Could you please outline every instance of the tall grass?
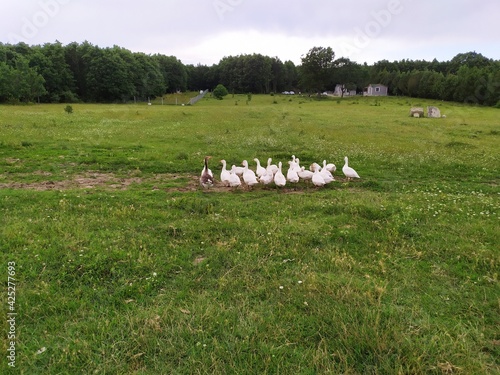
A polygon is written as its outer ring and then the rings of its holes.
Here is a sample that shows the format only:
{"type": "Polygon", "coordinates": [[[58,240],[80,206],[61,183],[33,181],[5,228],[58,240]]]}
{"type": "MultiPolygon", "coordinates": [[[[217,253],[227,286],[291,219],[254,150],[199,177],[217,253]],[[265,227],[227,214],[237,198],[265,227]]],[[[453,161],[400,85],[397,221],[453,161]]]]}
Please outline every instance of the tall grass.
{"type": "MultiPolygon", "coordinates": [[[[376,374],[444,373],[493,374],[500,370],[499,328],[499,194],[498,109],[443,103],[439,106],[446,119],[408,118],[411,98],[379,98],[377,107],[371,98],[319,101],[296,97],[254,95],[248,105],[233,105],[247,100],[245,94],[220,101],[207,98],[193,106],[129,105],[73,105],[73,114],[66,114],[62,105],[0,107],[0,249],[6,277],[8,260],[17,263],[17,367],[20,373],[255,374],[371,373],[376,374]],[[205,154],[213,156],[210,166],[217,176],[222,158],[235,165],[258,156],[263,163],[269,158],[286,163],[294,153],[304,166],[325,159],[337,165],[336,181],[320,190],[301,182],[295,189],[265,188],[203,191],[195,186],[205,154]],[[340,171],[346,154],[362,180],[345,182],[340,171]]],[[[9,346],[4,338],[0,347],[4,354],[9,346]]],[[[7,322],[2,319],[2,332],[7,332],[7,322]]]]}

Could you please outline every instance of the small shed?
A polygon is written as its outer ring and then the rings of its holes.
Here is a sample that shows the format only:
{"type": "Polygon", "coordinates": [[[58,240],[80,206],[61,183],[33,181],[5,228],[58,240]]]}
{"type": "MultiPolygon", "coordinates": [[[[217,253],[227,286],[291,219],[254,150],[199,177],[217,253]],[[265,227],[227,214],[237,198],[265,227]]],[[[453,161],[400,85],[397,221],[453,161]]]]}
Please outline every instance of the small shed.
{"type": "Polygon", "coordinates": [[[350,90],[345,88],[345,85],[341,84],[337,84],[335,87],[335,89],[333,95],[336,96],[355,96],[356,94],[356,90],[350,90]]]}
{"type": "Polygon", "coordinates": [[[364,96],[387,96],[388,94],[388,87],[382,84],[370,84],[369,86],[364,89],[364,96]]]}

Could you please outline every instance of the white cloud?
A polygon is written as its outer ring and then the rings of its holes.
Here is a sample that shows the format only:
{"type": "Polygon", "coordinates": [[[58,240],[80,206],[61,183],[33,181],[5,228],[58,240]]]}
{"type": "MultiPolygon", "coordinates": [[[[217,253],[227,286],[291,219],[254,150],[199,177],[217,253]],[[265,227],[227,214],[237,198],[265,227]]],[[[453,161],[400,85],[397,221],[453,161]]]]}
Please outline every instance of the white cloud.
{"type": "Polygon", "coordinates": [[[30,44],[41,44],[58,40],[64,43],[88,41],[102,47],[117,45],[135,51],[173,55],[187,63],[202,63],[210,65],[229,55],[258,53],[300,63],[300,56],[315,46],[332,47],[338,56],[346,56],[358,62],[373,62],[382,59],[448,59],[459,53],[474,50],[492,58],[500,59],[500,45],[496,18],[500,12],[500,3],[495,1],[445,0],[438,2],[431,0],[358,0],[354,2],[335,0],[273,0],[202,0],[187,2],[183,0],[128,2],[113,0],[106,1],[88,0],[36,0],[29,1],[3,0],[4,10],[0,15],[0,42],[13,42],[11,35],[18,35],[30,44]],[[37,21],[40,25],[30,29],[26,25],[37,21]]]}
{"type": "Polygon", "coordinates": [[[216,63],[225,56],[258,53],[272,57],[277,56],[283,61],[291,60],[296,64],[300,64],[300,57],[315,45],[322,46],[335,44],[334,38],[311,38],[288,36],[283,34],[271,33],[266,33],[255,30],[248,31],[237,31],[213,35],[212,38],[204,40],[197,44],[189,46],[183,46],[176,49],[174,55],[184,56],[183,62],[188,63],[193,63],[197,62],[208,64],[216,63]]]}

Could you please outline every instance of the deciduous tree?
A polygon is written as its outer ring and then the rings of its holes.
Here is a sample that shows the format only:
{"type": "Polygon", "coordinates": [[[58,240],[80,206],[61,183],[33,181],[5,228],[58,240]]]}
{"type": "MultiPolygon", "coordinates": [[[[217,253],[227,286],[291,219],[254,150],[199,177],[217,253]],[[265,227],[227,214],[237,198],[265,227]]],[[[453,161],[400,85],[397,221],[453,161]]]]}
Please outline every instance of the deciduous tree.
{"type": "Polygon", "coordinates": [[[331,47],[323,48],[325,47],[313,47],[305,56],[301,58],[302,63],[300,71],[301,71],[301,85],[310,91],[314,91],[318,92],[323,91],[325,87],[331,83],[332,73],[335,66],[335,54],[331,47]]]}

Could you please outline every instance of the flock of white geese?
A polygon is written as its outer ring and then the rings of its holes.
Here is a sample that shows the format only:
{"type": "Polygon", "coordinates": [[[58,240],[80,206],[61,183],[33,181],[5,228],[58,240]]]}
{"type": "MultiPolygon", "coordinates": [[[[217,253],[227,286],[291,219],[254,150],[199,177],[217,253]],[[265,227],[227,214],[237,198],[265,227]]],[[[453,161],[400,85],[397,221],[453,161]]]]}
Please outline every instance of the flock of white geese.
{"type": "MultiPolygon", "coordinates": [[[[336,166],[332,163],[327,163],[325,159],[322,166],[316,163],[311,164],[308,171],[304,166],[300,166],[300,160],[292,154],[292,159],[288,161],[289,167],[285,175],[282,170],[283,166],[281,160],[277,165],[272,163],[272,158],[268,158],[266,167],[262,167],[258,158],[252,159],[256,162],[256,167],[255,171],[249,168],[248,160],[243,160],[241,168],[234,165],[228,170],[226,160],[221,160],[222,166],[222,170],[220,174],[220,181],[225,186],[236,188],[243,183],[250,188],[255,185],[260,184],[268,185],[273,183],[278,187],[284,187],[288,182],[292,184],[298,183],[300,180],[311,181],[316,187],[321,187],[335,180],[333,174],[336,170],[336,166]]],[[[200,184],[205,188],[211,188],[214,184],[214,176],[208,165],[208,160],[212,157],[206,156],[204,160],[204,167],[201,173],[200,180],[200,184]]],[[[348,165],[348,156],[344,157],[344,164],[342,171],[348,180],[360,177],[356,171],[348,165]]]]}

